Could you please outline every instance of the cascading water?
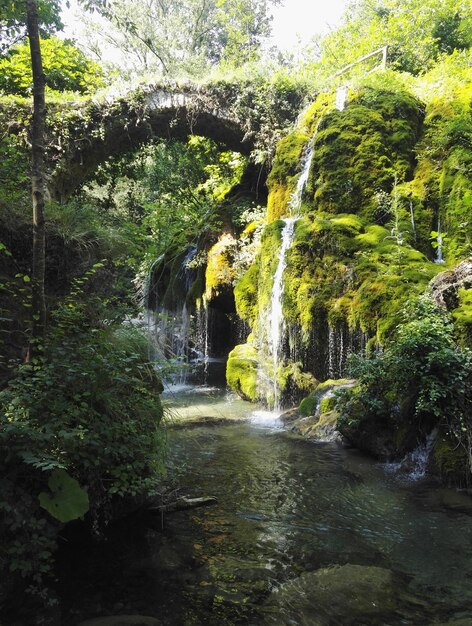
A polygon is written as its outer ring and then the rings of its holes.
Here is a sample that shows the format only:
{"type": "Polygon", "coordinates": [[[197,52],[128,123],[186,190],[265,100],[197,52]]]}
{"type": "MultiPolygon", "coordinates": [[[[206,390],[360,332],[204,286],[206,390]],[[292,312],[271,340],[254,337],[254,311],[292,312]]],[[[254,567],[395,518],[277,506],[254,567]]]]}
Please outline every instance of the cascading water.
{"type": "Polygon", "coordinates": [[[302,159],[301,164],[302,168],[296,187],[291,196],[289,203],[289,213],[296,218],[298,218],[302,202],[303,193],[307,184],[314,151],[314,139],[316,135],[316,132],[309,144],[306,152],[302,159]]]}
{"type": "Polygon", "coordinates": [[[394,463],[390,463],[385,466],[388,471],[397,473],[398,472],[405,474],[410,480],[418,480],[426,478],[428,466],[435,441],[439,430],[435,427],[426,438],[425,441],[414,450],[406,455],[400,462],[394,463]]]}
{"type": "Polygon", "coordinates": [[[282,356],[284,331],[284,322],[282,306],[282,300],[284,288],[283,281],[283,274],[286,264],[286,253],[293,242],[296,218],[288,218],[284,220],[284,226],[282,232],[282,240],[277,267],[274,277],[274,281],[272,290],[270,307],[269,328],[270,351],[272,355],[274,410],[280,409],[280,394],[278,393],[277,376],[277,368],[282,356]]]}
{"type": "Polygon", "coordinates": [[[282,240],[279,254],[277,267],[274,276],[268,319],[267,334],[269,349],[272,359],[272,383],[273,407],[275,411],[280,411],[280,395],[277,380],[277,369],[283,357],[283,351],[285,340],[285,333],[282,301],[284,289],[283,280],[283,275],[286,265],[286,254],[293,242],[295,231],[295,225],[299,215],[304,191],[307,183],[314,151],[314,136],[302,160],[302,170],[298,179],[296,187],[292,194],[288,205],[291,217],[284,219],[284,224],[281,235],[282,240]]]}
{"type": "Polygon", "coordinates": [[[336,93],[336,100],[335,104],[336,108],[340,111],[343,111],[345,107],[347,98],[348,90],[346,86],[341,86],[337,88],[336,93]]]}
{"type": "MultiPolygon", "coordinates": [[[[170,359],[175,362],[174,372],[172,376],[173,382],[180,383],[186,382],[190,352],[191,317],[184,300],[181,305],[168,307],[156,301],[152,307],[149,298],[153,273],[163,258],[162,256],[152,265],[146,285],[146,316],[149,334],[153,348],[153,359],[156,363],[160,361],[164,362],[170,359]]],[[[174,280],[178,282],[183,292],[187,292],[191,285],[194,278],[194,272],[189,266],[196,253],[196,248],[191,246],[182,260],[180,268],[174,280]]]]}
{"type": "Polygon", "coordinates": [[[208,375],[209,353],[209,312],[208,303],[204,297],[197,311],[197,323],[195,347],[196,361],[202,363],[203,363],[203,377],[205,383],[208,375]]]}
{"type": "Polygon", "coordinates": [[[436,257],[433,261],[437,264],[444,264],[445,262],[443,258],[443,235],[441,232],[441,227],[440,218],[438,218],[438,227],[436,240],[437,244],[436,253],[436,257]]]}
{"type": "Polygon", "coordinates": [[[410,200],[409,206],[410,208],[410,216],[412,228],[412,232],[414,239],[415,243],[417,241],[417,237],[415,221],[414,216],[413,206],[413,202],[410,200]]]}

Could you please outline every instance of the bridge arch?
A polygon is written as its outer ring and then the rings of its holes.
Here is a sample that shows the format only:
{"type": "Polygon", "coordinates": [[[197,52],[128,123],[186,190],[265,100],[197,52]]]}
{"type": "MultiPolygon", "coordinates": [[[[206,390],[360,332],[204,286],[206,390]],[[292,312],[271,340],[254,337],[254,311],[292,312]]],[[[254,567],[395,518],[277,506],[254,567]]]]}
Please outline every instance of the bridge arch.
{"type": "Polygon", "coordinates": [[[58,200],[64,200],[89,178],[100,164],[113,155],[125,154],[156,138],[185,140],[191,134],[208,137],[226,148],[248,155],[254,146],[252,137],[247,131],[247,125],[236,117],[231,110],[231,104],[209,90],[184,88],[170,89],[156,87],[102,104],[91,103],[86,110],[78,110],[72,115],[67,131],[66,146],[56,144],[49,155],[54,166],[50,179],[51,196],[58,200]]]}

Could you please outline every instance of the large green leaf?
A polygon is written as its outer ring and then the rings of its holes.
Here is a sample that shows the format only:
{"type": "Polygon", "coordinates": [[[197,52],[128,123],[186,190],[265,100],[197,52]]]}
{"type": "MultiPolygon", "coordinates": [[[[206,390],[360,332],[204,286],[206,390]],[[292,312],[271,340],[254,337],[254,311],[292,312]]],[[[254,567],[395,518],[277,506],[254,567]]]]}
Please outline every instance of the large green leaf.
{"type": "Polygon", "coordinates": [[[43,492],[39,494],[39,499],[41,507],[48,511],[52,516],[62,522],[68,522],[83,516],[89,509],[89,501],[87,492],[81,488],[78,482],[67,474],[66,470],[61,469],[56,469],[52,473],[49,479],[48,484],[50,491],[49,493],[43,492]]]}

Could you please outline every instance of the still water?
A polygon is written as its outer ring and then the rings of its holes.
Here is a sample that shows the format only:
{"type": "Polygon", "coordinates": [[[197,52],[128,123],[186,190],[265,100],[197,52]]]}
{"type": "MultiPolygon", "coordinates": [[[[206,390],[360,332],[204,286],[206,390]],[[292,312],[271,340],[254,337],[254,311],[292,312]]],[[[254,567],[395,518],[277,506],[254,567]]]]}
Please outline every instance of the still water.
{"type": "Polygon", "coordinates": [[[156,616],[166,625],[226,624],[337,625],[472,624],[472,499],[427,481],[412,481],[389,473],[380,465],[354,451],[332,444],[314,444],[285,432],[274,417],[260,412],[253,416],[253,406],[227,399],[222,392],[208,389],[180,391],[170,399],[176,421],[180,410],[189,418],[193,405],[200,414],[207,413],[251,419],[234,423],[169,429],[169,476],[189,496],[217,496],[218,505],[179,512],[160,519],[136,521],[132,527],[114,527],[107,542],[76,561],[71,556],[63,585],[68,625],[99,615],[124,613],[156,616]]]}

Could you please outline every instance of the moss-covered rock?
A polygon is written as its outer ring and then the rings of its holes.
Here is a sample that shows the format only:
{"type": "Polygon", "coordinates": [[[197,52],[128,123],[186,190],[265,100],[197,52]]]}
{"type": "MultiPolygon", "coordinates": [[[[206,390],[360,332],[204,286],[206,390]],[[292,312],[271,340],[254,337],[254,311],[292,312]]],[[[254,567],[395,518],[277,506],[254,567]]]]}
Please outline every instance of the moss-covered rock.
{"type": "Polygon", "coordinates": [[[288,403],[292,405],[300,400],[301,397],[311,390],[316,388],[319,383],[312,374],[304,370],[301,362],[292,362],[285,365],[280,365],[276,374],[276,379],[279,391],[285,404],[288,403]]]}
{"type": "Polygon", "coordinates": [[[259,270],[258,265],[254,263],[249,268],[236,284],[234,289],[234,293],[237,313],[239,317],[254,326],[257,317],[258,307],[258,290],[259,270]]]}
{"type": "Polygon", "coordinates": [[[235,347],[229,354],[227,363],[226,376],[227,382],[231,389],[246,400],[255,401],[259,398],[257,384],[258,356],[255,347],[251,344],[243,344],[235,347]]]}
{"type": "Polygon", "coordinates": [[[355,381],[348,379],[340,379],[334,380],[328,379],[317,386],[315,390],[310,393],[307,397],[302,400],[299,406],[299,411],[301,416],[306,417],[304,416],[316,415],[317,411],[320,412],[331,411],[334,407],[334,403],[335,399],[333,393],[337,389],[352,387],[355,383],[355,381]],[[323,400],[327,401],[321,411],[320,411],[323,400]]]}
{"type": "Polygon", "coordinates": [[[205,297],[208,302],[222,293],[222,291],[232,287],[234,277],[233,260],[233,256],[236,240],[228,233],[224,233],[218,240],[209,250],[207,256],[207,262],[205,276],[205,297]]]}
{"type": "Polygon", "coordinates": [[[309,201],[316,210],[331,213],[358,213],[373,222],[376,217],[375,196],[380,192],[391,192],[396,175],[403,179],[411,173],[414,164],[413,149],[419,136],[422,114],[421,104],[410,94],[367,89],[354,94],[348,107],[341,111],[331,111],[321,120],[314,143],[315,154],[307,190],[309,201]]]}
{"type": "Polygon", "coordinates": [[[296,184],[296,180],[300,172],[301,156],[309,138],[306,134],[298,129],[281,140],[278,145],[274,163],[267,182],[270,192],[268,202],[267,218],[269,223],[280,218],[286,214],[289,201],[296,184]]]}

